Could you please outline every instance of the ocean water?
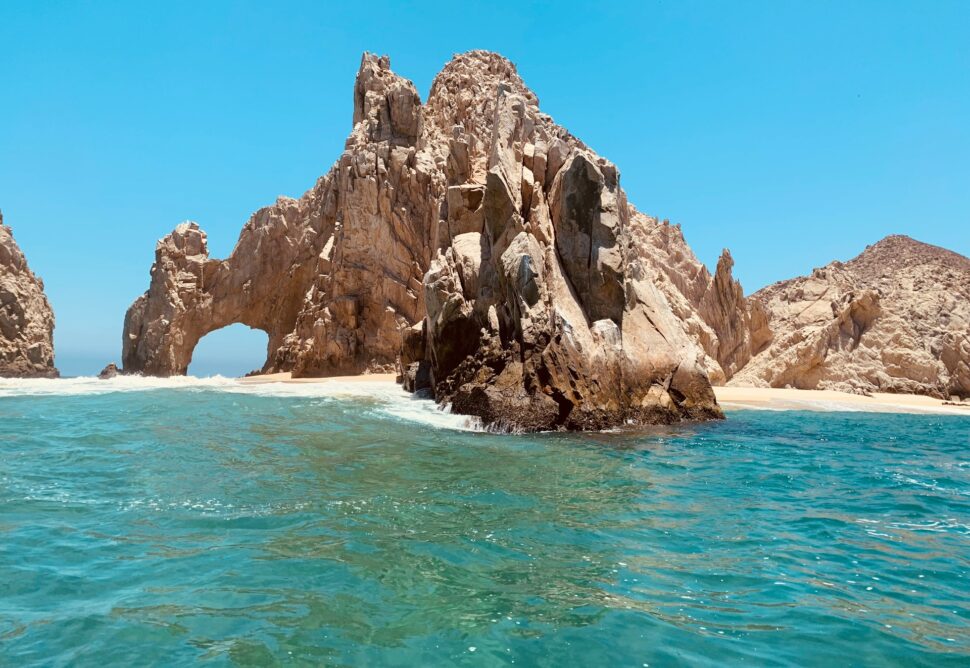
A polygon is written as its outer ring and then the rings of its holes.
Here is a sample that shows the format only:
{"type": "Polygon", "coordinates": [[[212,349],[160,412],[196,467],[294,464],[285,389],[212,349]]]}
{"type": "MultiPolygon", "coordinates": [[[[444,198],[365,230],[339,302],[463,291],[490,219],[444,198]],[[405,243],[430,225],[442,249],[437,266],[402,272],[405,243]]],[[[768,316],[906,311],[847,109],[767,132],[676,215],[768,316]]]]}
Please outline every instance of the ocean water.
{"type": "Polygon", "coordinates": [[[726,422],[621,433],[513,436],[477,432],[466,421],[395,390],[364,384],[242,386],[224,379],[0,381],[0,666],[268,665],[466,666],[832,666],[837,665],[970,666],[970,417],[732,410],[726,422]]]}

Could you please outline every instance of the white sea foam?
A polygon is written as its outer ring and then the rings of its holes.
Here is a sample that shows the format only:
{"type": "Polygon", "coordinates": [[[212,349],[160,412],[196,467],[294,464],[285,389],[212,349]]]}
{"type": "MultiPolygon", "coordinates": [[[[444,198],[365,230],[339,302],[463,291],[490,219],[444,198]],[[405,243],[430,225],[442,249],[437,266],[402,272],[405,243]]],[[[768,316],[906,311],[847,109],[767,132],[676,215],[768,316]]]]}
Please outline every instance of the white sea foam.
{"type": "Polygon", "coordinates": [[[356,398],[369,400],[371,404],[361,408],[390,416],[439,428],[479,431],[481,427],[478,419],[452,413],[439,407],[433,400],[417,397],[393,382],[360,380],[349,381],[325,380],[318,382],[248,382],[221,376],[204,377],[182,376],[163,378],[136,376],[119,376],[109,379],[87,376],[55,379],[0,379],[0,397],[102,395],[121,392],[140,392],[160,390],[177,390],[191,392],[222,392],[257,396],[332,399],[356,398]]]}
{"type": "Polygon", "coordinates": [[[130,375],[101,380],[93,376],[88,376],[52,379],[0,379],[0,397],[35,396],[59,396],[100,395],[117,392],[158,390],[162,389],[217,390],[240,384],[237,380],[218,376],[203,378],[184,376],[165,378],[147,377],[130,375]]]}

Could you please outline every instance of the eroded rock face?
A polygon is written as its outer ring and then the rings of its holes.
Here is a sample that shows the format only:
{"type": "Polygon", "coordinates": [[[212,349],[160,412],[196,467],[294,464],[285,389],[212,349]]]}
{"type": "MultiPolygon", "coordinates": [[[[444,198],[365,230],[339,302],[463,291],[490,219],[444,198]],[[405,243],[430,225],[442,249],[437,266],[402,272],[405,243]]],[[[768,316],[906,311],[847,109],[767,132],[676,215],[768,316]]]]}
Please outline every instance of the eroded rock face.
{"type": "Polygon", "coordinates": [[[448,225],[425,277],[428,352],[436,397],[460,412],[477,415],[487,423],[517,429],[595,429],[627,423],[659,422],[718,415],[703,362],[704,356],[655,284],[662,276],[639,249],[629,219],[638,214],[627,203],[616,167],[590,150],[539,111],[537,98],[525,87],[508,61],[479,52],[457,57],[437,77],[428,101],[430,134],[444,136],[452,125],[452,152],[462,159],[444,161],[449,191],[442,223],[448,225]],[[491,90],[490,105],[462,104],[463,97],[473,90],[491,90]],[[458,118],[437,112],[462,108],[458,118]]]}
{"type": "Polygon", "coordinates": [[[10,228],[3,224],[3,217],[0,213],[0,377],[57,377],[58,373],[54,365],[53,341],[54,315],[44,292],[43,281],[31,272],[24,256],[14,240],[10,228]]]}
{"type": "Polygon", "coordinates": [[[752,297],[766,309],[774,337],[771,343],[732,378],[729,384],[868,392],[915,393],[941,397],[970,395],[970,258],[902,236],[889,236],[846,263],[834,262],[806,276],[777,283],[761,290],[752,297]]]}
{"type": "Polygon", "coordinates": [[[109,363],[98,373],[98,378],[102,380],[108,380],[117,377],[122,371],[113,363],[109,363]]]}
{"type": "Polygon", "coordinates": [[[477,51],[456,56],[435,79],[424,106],[411,83],[392,73],[387,59],[365,54],[354,88],[354,127],[342,156],[330,172],[299,200],[284,199],[254,215],[227,261],[209,259],[203,232],[190,222],[159,242],[150,290],[132,305],[125,322],[124,370],[162,375],[184,373],[200,336],[235,321],[269,332],[266,371],[289,370],[298,375],[356,373],[400,367],[406,385],[414,390],[428,385],[438,400],[490,424],[511,429],[587,429],[720,416],[707,373],[723,374],[721,358],[732,371],[755,345],[745,338],[751,318],[728,269],[712,278],[686,247],[661,241],[664,226],[628,205],[617,169],[539,111],[537,97],[524,85],[510,62],[495,54],[477,51]],[[686,283],[677,273],[677,262],[692,266],[697,278],[686,283]]]}

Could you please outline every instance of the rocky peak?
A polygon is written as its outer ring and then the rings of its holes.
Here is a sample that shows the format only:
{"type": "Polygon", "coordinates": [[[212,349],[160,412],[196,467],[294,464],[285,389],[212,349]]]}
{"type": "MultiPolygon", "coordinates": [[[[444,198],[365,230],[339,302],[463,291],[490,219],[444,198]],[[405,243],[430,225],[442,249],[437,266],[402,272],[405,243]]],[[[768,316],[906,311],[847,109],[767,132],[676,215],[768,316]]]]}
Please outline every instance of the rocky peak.
{"type": "Polygon", "coordinates": [[[744,296],[740,282],[733,278],[732,272],[734,261],[729,250],[724,248],[718,261],[715,273],[700,301],[699,310],[701,317],[715,332],[716,338],[706,349],[721,367],[725,380],[729,380],[758,352],[766,345],[771,336],[766,314],[760,302],[747,300],[744,296]]]}
{"type": "Polygon", "coordinates": [[[43,282],[30,270],[25,257],[13,238],[12,230],[3,223],[3,216],[0,212],[0,377],[56,377],[58,373],[54,365],[53,339],[54,315],[44,292],[43,282]]]}
{"type": "Polygon", "coordinates": [[[413,83],[392,73],[388,57],[364,53],[354,86],[353,132],[347,142],[348,148],[360,143],[385,141],[400,145],[414,145],[421,133],[421,100],[413,83]]]}
{"type": "Polygon", "coordinates": [[[467,133],[474,136],[483,142],[490,137],[499,87],[503,86],[505,92],[520,96],[532,107],[538,107],[539,100],[520,78],[513,63],[499,54],[479,50],[455,55],[433,80],[426,107],[429,122],[434,126],[432,132],[446,138],[451,134],[454,127],[459,126],[467,133]]]}
{"type": "Polygon", "coordinates": [[[892,277],[896,272],[917,268],[924,268],[927,280],[934,277],[933,269],[942,272],[941,280],[970,271],[970,259],[952,251],[925,243],[903,235],[891,235],[868,247],[859,255],[843,265],[856,276],[858,280],[876,283],[892,277]]]}

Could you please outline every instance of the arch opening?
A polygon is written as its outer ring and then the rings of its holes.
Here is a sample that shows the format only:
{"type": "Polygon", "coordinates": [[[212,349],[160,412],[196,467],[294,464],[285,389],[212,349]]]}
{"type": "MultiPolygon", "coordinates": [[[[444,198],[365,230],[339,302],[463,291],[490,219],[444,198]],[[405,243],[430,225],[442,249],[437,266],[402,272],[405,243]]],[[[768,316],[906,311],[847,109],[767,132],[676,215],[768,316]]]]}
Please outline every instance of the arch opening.
{"type": "Polygon", "coordinates": [[[210,332],[201,338],[192,352],[188,368],[188,374],[199,377],[220,375],[227,377],[237,377],[262,369],[268,357],[269,335],[263,330],[236,323],[210,332]]]}

